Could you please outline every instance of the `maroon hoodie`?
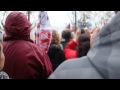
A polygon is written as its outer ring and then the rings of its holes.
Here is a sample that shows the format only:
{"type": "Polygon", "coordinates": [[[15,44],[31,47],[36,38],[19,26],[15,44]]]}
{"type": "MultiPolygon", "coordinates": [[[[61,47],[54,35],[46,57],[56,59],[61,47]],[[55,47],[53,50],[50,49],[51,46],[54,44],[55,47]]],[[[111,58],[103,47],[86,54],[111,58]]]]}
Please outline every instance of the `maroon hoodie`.
{"type": "Polygon", "coordinates": [[[33,42],[30,38],[30,24],[26,17],[23,13],[19,12],[11,12],[6,19],[5,24],[5,28],[6,36],[4,40],[3,47],[4,47],[5,61],[5,65],[3,70],[11,77],[9,78],[18,79],[45,79],[49,77],[49,76],[52,72],[52,67],[51,63],[47,54],[43,51],[35,44],[33,42]]]}

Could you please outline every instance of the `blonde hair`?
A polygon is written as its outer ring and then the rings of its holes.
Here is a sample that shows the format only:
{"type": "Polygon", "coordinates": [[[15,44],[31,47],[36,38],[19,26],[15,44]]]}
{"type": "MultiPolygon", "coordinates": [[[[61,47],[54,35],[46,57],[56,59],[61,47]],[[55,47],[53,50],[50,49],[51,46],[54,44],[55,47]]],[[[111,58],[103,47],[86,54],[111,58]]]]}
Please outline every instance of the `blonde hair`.
{"type": "Polygon", "coordinates": [[[60,38],[59,34],[56,30],[52,30],[52,35],[51,44],[59,44],[60,42],[60,38]]]}

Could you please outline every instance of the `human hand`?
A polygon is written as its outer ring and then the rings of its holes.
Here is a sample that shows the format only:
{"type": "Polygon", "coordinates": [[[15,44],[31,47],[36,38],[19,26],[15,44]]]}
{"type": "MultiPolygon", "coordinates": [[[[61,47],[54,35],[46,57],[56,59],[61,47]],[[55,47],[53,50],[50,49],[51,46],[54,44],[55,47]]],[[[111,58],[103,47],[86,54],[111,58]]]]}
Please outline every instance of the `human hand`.
{"type": "Polygon", "coordinates": [[[90,31],[90,34],[92,34],[97,27],[93,27],[90,31]]]}
{"type": "Polygon", "coordinates": [[[80,37],[81,33],[81,30],[79,28],[76,32],[75,38],[75,42],[77,42],[79,37],[80,37]]]}
{"type": "Polygon", "coordinates": [[[88,28],[84,28],[85,34],[89,36],[90,36],[90,32],[88,28]]]}
{"type": "Polygon", "coordinates": [[[92,29],[90,39],[90,45],[92,45],[98,34],[100,30],[101,29],[96,27],[92,29]]]}

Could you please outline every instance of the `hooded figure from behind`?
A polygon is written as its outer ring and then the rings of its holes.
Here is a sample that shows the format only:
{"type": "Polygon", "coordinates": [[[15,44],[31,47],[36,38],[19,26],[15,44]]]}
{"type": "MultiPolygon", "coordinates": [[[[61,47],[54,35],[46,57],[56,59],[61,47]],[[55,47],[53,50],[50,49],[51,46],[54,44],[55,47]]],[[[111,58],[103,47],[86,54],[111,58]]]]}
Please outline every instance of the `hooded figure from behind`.
{"type": "Polygon", "coordinates": [[[5,59],[6,57],[5,65],[3,69],[6,73],[7,72],[10,77],[14,79],[46,79],[52,72],[52,67],[51,63],[47,54],[43,51],[35,44],[34,43],[30,38],[30,33],[31,29],[30,27],[30,23],[27,18],[23,13],[19,12],[11,12],[7,17],[5,23],[5,27],[6,37],[5,37],[3,45],[4,49],[5,59]]]}

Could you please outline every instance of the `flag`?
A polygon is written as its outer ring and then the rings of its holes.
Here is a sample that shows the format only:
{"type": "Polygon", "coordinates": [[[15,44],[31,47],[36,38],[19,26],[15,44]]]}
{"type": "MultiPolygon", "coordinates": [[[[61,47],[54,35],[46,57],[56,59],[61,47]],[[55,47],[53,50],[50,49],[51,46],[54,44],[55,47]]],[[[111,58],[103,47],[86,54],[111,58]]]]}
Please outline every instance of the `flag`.
{"type": "Polygon", "coordinates": [[[70,25],[69,23],[66,27],[67,30],[70,30],[70,25]]]}
{"type": "Polygon", "coordinates": [[[39,22],[38,20],[36,35],[35,33],[36,37],[36,44],[40,46],[41,50],[42,49],[47,53],[48,50],[51,42],[52,34],[52,29],[49,19],[48,15],[46,11],[40,11],[38,18],[39,22]]]}

